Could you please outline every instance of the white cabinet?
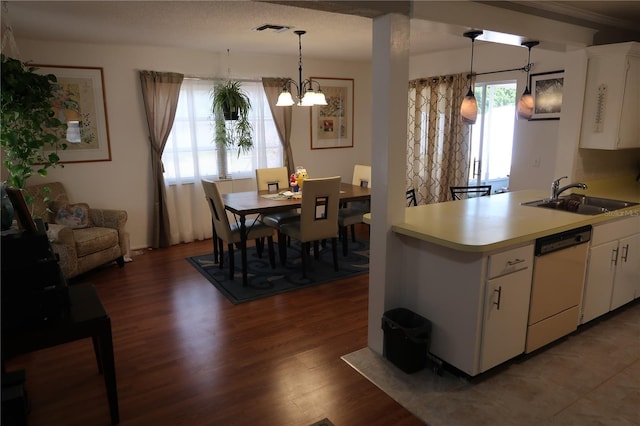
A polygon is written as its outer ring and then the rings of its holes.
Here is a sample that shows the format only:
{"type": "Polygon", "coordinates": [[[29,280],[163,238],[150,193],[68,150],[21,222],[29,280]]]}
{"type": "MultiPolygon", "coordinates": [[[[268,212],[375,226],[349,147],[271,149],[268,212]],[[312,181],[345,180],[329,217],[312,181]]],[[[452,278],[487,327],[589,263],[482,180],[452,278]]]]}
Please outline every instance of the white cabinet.
{"type": "Polygon", "coordinates": [[[393,306],[404,306],[430,320],[432,324],[430,353],[473,377],[524,352],[526,335],[534,249],[534,244],[513,247],[489,253],[464,252],[408,237],[400,237],[404,239],[402,275],[398,279],[398,283],[406,283],[393,306]]]}
{"type": "Polygon", "coordinates": [[[585,323],[623,305],[640,296],[640,218],[634,217],[594,226],[588,262],[587,273],[582,306],[581,324],[585,323]]]}
{"type": "Polygon", "coordinates": [[[627,303],[640,296],[640,233],[639,233],[626,238],[620,239],[618,245],[618,256],[611,302],[611,310],[615,309],[627,303]]]}
{"type": "Polygon", "coordinates": [[[580,141],[580,148],[606,149],[610,150],[640,147],[640,121],[637,114],[640,109],[640,43],[634,42],[624,43],[591,47],[587,49],[588,61],[580,141]]]}
{"type": "Polygon", "coordinates": [[[527,328],[527,323],[531,283],[531,267],[498,278],[490,279],[487,284],[484,311],[482,346],[480,364],[480,371],[485,371],[524,352],[527,328]]]}
{"type": "Polygon", "coordinates": [[[487,280],[483,312],[482,335],[479,371],[483,372],[524,352],[527,332],[533,263],[533,244],[493,254],[488,257],[487,280]]]}

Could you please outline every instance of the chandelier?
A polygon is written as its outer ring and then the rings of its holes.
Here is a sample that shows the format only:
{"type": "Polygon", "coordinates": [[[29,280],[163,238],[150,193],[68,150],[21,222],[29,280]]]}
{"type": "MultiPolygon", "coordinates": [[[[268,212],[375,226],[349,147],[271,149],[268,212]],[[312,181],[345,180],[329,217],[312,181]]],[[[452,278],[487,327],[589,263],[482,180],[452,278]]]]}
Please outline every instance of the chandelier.
{"type": "Polygon", "coordinates": [[[299,41],[299,80],[297,84],[293,79],[288,79],[283,85],[282,91],[279,96],[276,106],[291,106],[295,104],[299,106],[327,105],[325,96],[321,89],[319,82],[311,79],[302,80],[302,55],[301,36],[307,32],[303,30],[297,30],[293,32],[298,35],[299,41]],[[292,88],[295,88],[295,101],[292,95],[292,88]],[[316,88],[314,91],[314,84],[316,88]]]}

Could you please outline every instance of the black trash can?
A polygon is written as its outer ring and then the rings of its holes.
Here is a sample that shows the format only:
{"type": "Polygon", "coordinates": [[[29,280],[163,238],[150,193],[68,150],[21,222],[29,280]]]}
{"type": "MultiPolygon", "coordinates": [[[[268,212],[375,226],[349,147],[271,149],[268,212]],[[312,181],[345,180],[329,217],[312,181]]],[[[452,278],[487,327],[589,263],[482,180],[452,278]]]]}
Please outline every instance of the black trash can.
{"type": "Polygon", "coordinates": [[[431,333],[431,322],[425,318],[405,308],[395,308],[384,313],[382,320],[382,328],[384,332],[383,352],[383,356],[403,371],[410,374],[423,369],[426,365],[431,333]]]}

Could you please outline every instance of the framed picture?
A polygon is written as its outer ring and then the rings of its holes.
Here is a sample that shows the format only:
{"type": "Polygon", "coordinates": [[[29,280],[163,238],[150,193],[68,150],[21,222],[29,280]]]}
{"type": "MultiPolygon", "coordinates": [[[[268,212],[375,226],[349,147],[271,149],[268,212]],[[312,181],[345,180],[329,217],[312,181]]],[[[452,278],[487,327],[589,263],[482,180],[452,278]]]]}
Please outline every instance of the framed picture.
{"type": "Polygon", "coordinates": [[[311,149],[348,148],[353,146],[354,96],[354,79],[311,77],[312,80],[318,81],[329,105],[311,107],[311,149]]]}
{"type": "Polygon", "coordinates": [[[531,74],[529,85],[534,102],[534,108],[531,120],[556,120],[560,119],[563,93],[564,71],[554,71],[545,73],[531,74]]]}
{"type": "Polygon", "coordinates": [[[101,161],[111,161],[110,145],[104,87],[103,69],[99,67],[85,67],[42,65],[33,64],[38,74],[54,74],[57,79],[56,94],[53,105],[54,112],[59,120],[66,123],[68,127],[65,140],[59,142],[67,144],[67,149],[57,151],[62,163],[90,162],[101,161]]]}
{"type": "Polygon", "coordinates": [[[36,232],[37,228],[25,200],[21,189],[13,187],[6,187],[7,194],[14,208],[14,213],[20,229],[30,232],[36,232]]]}

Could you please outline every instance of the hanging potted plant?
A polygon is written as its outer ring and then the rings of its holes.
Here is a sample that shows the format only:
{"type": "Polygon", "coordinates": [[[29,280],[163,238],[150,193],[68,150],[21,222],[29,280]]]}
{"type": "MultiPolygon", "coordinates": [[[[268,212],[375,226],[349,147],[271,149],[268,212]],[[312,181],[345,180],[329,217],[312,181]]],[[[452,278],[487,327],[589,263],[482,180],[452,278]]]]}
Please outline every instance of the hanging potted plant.
{"type": "Polygon", "coordinates": [[[249,119],[249,112],[251,109],[251,103],[249,97],[241,88],[241,83],[237,81],[227,81],[222,84],[215,85],[212,97],[212,111],[214,115],[215,123],[215,141],[219,146],[223,146],[229,148],[236,146],[238,149],[238,154],[249,151],[253,147],[252,134],[253,129],[249,119]]]}
{"type": "Polygon", "coordinates": [[[24,188],[27,180],[34,172],[46,177],[48,168],[57,166],[60,160],[56,150],[66,148],[64,141],[66,125],[57,118],[52,108],[52,101],[55,97],[57,79],[54,74],[44,75],[35,73],[36,68],[23,63],[19,60],[1,55],[1,121],[0,144],[3,150],[3,165],[9,173],[9,184],[19,188],[24,188]]]}

